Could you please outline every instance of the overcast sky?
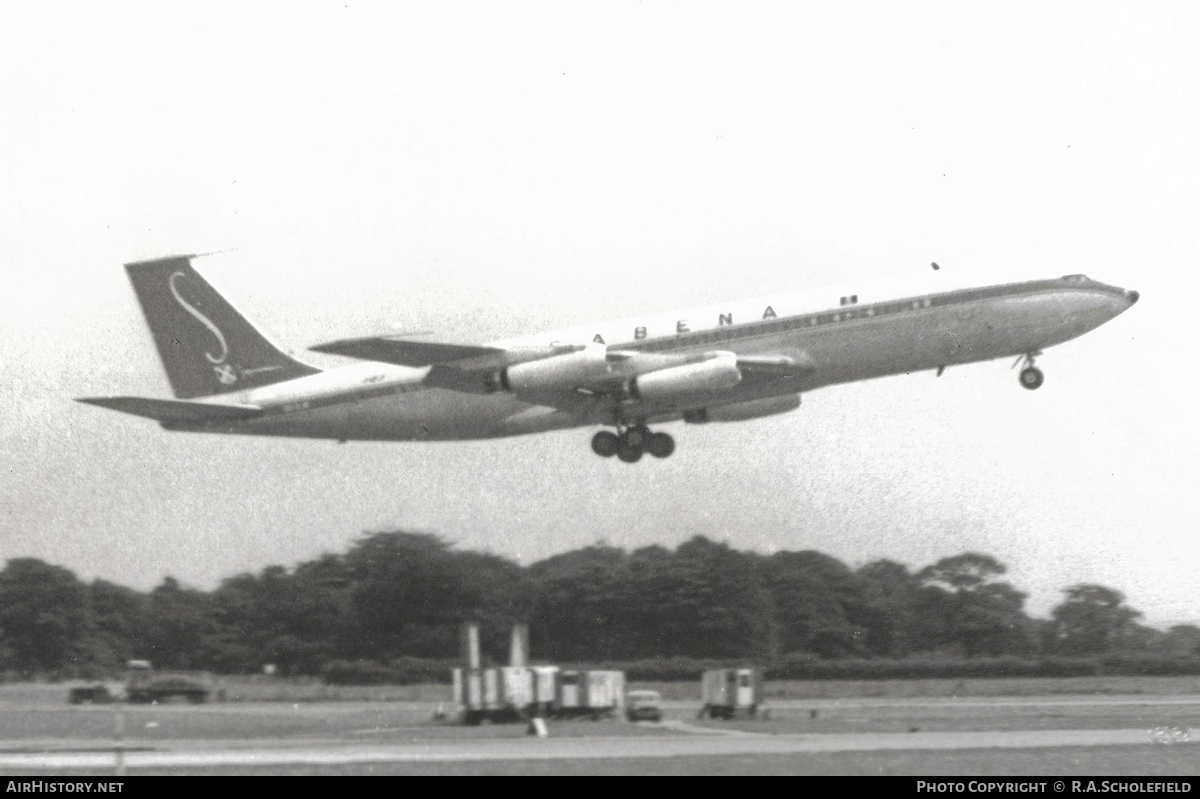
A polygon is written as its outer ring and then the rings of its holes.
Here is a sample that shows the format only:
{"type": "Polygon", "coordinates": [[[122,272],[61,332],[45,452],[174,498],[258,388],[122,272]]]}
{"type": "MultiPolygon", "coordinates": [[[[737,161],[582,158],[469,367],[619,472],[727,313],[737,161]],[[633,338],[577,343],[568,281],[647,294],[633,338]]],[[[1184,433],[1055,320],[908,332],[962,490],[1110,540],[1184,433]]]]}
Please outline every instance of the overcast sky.
{"type": "MultiPolygon", "coordinates": [[[[168,575],[206,589],[230,575],[344,550],[365,531],[393,527],[434,531],[459,544],[528,562],[601,540],[624,547],[676,544],[698,533],[754,551],[819,549],[856,566],[884,556],[916,567],[970,549],[1000,558],[1035,615],[1046,615],[1069,584],[1094,581],[1123,591],[1151,624],[1200,623],[1200,462],[1195,384],[1197,256],[1200,251],[1200,4],[1088,3],[521,3],[9,4],[0,33],[0,420],[0,558],[35,557],[144,590],[168,575]],[[1044,354],[1044,388],[1025,392],[1005,361],[816,390],[795,414],[736,425],[674,426],[676,455],[631,466],[591,454],[587,429],[478,443],[347,443],[168,434],[152,422],[70,402],[73,397],[112,394],[171,396],[121,263],[159,255],[227,250],[197,266],[239,307],[295,352],[330,339],[397,330],[434,330],[443,341],[480,341],[647,312],[928,269],[1051,275],[1079,272],[1142,292],[1138,306],[1096,331],[1044,354]]],[[[322,367],[345,361],[309,354],[322,367]]]]}

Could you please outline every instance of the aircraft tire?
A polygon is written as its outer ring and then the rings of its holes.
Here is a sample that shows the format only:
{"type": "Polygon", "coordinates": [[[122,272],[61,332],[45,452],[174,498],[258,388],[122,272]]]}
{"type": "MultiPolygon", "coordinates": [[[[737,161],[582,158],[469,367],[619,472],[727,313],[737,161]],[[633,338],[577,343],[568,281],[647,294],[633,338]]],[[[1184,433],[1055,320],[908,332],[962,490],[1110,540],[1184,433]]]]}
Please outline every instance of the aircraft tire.
{"type": "Polygon", "coordinates": [[[610,431],[604,430],[595,434],[592,439],[591,445],[594,452],[601,457],[610,457],[618,453],[619,440],[618,436],[610,431]]]}
{"type": "Polygon", "coordinates": [[[646,441],[645,448],[651,455],[657,458],[665,458],[670,456],[675,450],[675,442],[672,436],[666,433],[652,433],[646,441]]]}
{"type": "Polygon", "coordinates": [[[640,448],[645,448],[652,434],[647,426],[643,425],[637,425],[627,429],[623,435],[622,440],[633,446],[640,448]]]}
{"type": "Polygon", "coordinates": [[[1019,381],[1021,386],[1029,390],[1037,390],[1044,382],[1044,374],[1040,369],[1031,366],[1023,369],[1019,375],[1019,381]]]}
{"type": "Polygon", "coordinates": [[[628,463],[634,463],[641,459],[643,453],[642,440],[642,436],[629,436],[630,431],[626,431],[626,433],[621,435],[618,440],[616,455],[622,461],[628,463]]]}

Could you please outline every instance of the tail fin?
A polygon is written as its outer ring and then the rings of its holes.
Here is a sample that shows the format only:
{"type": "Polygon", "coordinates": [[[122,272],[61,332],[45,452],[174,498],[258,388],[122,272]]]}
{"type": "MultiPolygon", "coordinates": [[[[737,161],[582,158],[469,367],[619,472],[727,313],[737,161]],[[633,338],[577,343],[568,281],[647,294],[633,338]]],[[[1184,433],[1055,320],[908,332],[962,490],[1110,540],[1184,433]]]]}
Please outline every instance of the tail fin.
{"type": "Polygon", "coordinates": [[[316,374],[320,370],[292,358],[280,350],[234,308],[192,267],[190,255],[128,264],[126,269],[144,313],[175,396],[182,399],[233,392],[316,374]]]}

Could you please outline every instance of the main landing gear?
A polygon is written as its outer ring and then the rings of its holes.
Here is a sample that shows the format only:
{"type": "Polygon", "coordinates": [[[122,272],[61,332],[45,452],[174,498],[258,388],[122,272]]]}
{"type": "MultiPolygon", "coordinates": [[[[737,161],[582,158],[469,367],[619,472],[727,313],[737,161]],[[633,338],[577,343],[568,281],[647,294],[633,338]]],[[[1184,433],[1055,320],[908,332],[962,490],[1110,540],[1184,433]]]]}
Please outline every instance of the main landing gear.
{"type": "Polygon", "coordinates": [[[1041,353],[1034,352],[1020,357],[1016,363],[1025,362],[1025,367],[1019,372],[1019,381],[1021,386],[1029,390],[1037,390],[1044,382],[1044,373],[1034,365],[1034,358],[1041,353]]]}
{"type": "Polygon", "coordinates": [[[673,437],[666,433],[652,432],[643,424],[620,429],[619,435],[607,430],[596,433],[592,439],[592,448],[595,453],[603,457],[617,456],[621,461],[629,463],[637,462],[645,452],[657,458],[666,458],[675,451],[675,443],[673,437]]]}

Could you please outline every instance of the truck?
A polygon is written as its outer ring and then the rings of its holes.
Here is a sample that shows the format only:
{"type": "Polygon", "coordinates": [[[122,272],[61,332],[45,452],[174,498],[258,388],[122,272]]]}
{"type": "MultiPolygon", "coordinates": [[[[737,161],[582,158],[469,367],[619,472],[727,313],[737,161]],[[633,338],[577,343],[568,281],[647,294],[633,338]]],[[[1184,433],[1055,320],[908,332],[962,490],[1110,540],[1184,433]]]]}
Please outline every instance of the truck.
{"type": "Polygon", "coordinates": [[[485,720],[497,723],[523,721],[541,717],[567,718],[571,717],[612,718],[624,713],[625,701],[624,673],[619,671],[583,670],[565,671],[556,666],[510,667],[485,668],[452,668],[453,702],[459,707],[462,721],[469,725],[477,725],[485,720]]]}
{"type": "Polygon", "coordinates": [[[698,716],[713,719],[731,719],[740,711],[744,711],[751,717],[756,717],[762,702],[763,690],[761,668],[724,668],[705,671],[702,675],[701,688],[703,705],[698,716]]]}
{"type": "Polygon", "coordinates": [[[210,694],[210,689],[193,678],[176,675],[165,675],[155,676],[151,662],[144,660],[132,660],[127,663],[127,678],[123,697],[115,696],[106,685],[102,684],[71,688],[68,699],[71,704],[94,703],[106,703],[122,699],[127,702],[144,704],[164,702],[177,697],[194,704],[206,703],[210,694]]]}
{"type": "Polygon", "coordinates": [[[87,686],[70,688],[68,699],[70,704],[80,704],[84,703],[105,704],[113,702],[115,697],[105,684],[96,684],[87,686]]]}
{"type": "Polygon", "coordinates": [[[476,725],[485,720],[496,722],[509,722],[523,720],[531,715],[530,710],[537,705],[535,691],[536,685],[534,671],[525,667],[501,667],[497,668],[452,668],[453,700],[462,710],[462,721],[469,725],[476,725]]]}
{"type": "Polygon", "coordinates": [[[620,671],[592,670],[559,671],[555,701],[551,709],[551,715],[555,717],[573,717],[584,716],[596,720],[603,718],[613,718],[625,711],[625,674],[620,671]]]}
{"type": "Polygon", "coordinates": [[[192,679],[174,675],[155,677],[150,661],[137,660],[128,662],[129,676],[126,686],[126,701],[133,703],[154,703],[163,702],[175,697],[180,697],[193,704],[200,704],[206,702],[210,693],[207,687],[192,679]]]}
{"type": "MultiPolygon", "coordinates": [[[[530,665],[528,658],[528,626],[524,624],[513,625],[510,646],[510,666],[482,668],[478,623],[468,622],[462,626],[460,639],[463,666],[451,668],[453,702],[463,723],[474,726],[483,722],[528,721],[550,717],[588,716],[595,719],[625,715],[625,672],[597,670],[563,670],[554,665],[530,665]]],[[[444,718],[448,715],[440,704],[434,718],[444,718]]]]}

